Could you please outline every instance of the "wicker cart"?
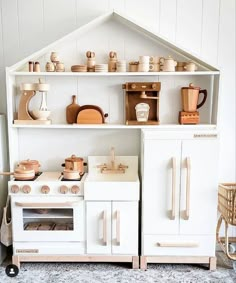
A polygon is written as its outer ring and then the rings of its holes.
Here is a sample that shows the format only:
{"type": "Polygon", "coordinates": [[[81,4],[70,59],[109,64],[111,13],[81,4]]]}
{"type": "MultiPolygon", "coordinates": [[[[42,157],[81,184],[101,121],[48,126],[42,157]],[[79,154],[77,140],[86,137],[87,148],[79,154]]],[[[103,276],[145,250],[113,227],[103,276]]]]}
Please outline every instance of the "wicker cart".
{"type": "MultiPolygon", "coordinates": [[[[236,237],[228,237],[228,231],[229,225],[233,225],[236,226],[236,183],[225,183],[223,184],[219,184],[218,197],[218,209],[221,214],[218,221],[216,234],[217,240],[220,245],[222,249],[228,257],[229,259],[236,260],[236,254],[234,251],[235,249],[229,244],[236,243],[236,237]],[[220,238],[219,234],[220,228],[222,224],[222,223],[224,219],[225,229],[225,236],[220,238]]],[[[234,264],[235,266],[235,261],[234,264]]]]}

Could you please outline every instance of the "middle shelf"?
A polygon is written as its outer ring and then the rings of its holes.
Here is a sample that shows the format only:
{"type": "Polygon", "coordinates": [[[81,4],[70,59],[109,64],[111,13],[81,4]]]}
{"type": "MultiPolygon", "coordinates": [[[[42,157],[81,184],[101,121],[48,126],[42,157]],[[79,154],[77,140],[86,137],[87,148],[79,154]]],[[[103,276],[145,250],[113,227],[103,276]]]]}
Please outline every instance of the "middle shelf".
{"type": "Polygon", "coordinates": [[[142,76],[146,77],[153,76],[178,76],[207,75],[216,75],[220,73],[219,71],[204,71],[186,72],[188,71],[180,72],[128,72],[35,72],[20,71],[16,72],[10,72],[10,75],[17,76],[30,76],[34,77],[43,76],[75,76],[82,77],[86,76],[91,77],[102,77],[106,76],[111,77],[117,77],[121,76],[128,77],[133,77],[137,76],[138,77],[142,76]]]}

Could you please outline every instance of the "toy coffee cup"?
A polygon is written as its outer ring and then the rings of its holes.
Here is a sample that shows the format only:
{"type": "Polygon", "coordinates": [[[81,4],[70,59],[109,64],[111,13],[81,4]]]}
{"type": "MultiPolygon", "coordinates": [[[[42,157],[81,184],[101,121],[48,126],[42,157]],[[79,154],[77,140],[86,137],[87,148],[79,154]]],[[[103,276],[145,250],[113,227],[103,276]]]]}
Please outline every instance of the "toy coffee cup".
{"type": "Polygon", "coordinates": [[[193,72],[197,70],[197,67],[195,63],[191,61],[187,63],[186,64],[184,67],[185,72],[186,71],[193,72]]]}

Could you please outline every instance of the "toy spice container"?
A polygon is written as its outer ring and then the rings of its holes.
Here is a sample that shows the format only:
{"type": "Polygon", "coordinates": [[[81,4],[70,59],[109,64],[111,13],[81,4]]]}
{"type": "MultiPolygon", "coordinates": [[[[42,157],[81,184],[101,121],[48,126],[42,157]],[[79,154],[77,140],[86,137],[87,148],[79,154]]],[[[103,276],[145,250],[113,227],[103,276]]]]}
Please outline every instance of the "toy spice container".
{"type": "Polygon", "coordinates": [[[55,71],[55,67],[53,63],[51,62],[47,62],[45,68],[47,72],[54,72],[55,71]]]}
{"type": "Polygon", "coordinates": [[[126,61],[124,60],[119,60],[121,61],[117,61],[116,64],[116,72],[126,72],[126,61]]]}
{"type": "Polygon", "coordinates": [[[112,51],[109,54],[108,70],[110,72],[116,72],[117,68],[117,56],[116,52],[112,51]]]}
{"type": "Polygon", "coordinates": [[[129,72],[137,72],[138,71],[138,67],[139,63],[138,61],[131,61],[133,62],[129,62],[129,72]]]}
{"type": "Polygon", "coordinates": [[[33,72],[34,70],[34,62],[30,61],[29,61],[28,65],[29,63],[29,72],[33,72]]]}
{"type": "Polygon", "coordinates": [[[95,57],[95,52],[89,51],[86,52],[87,60],[87,71],[90,72],[94,72],[95,70],[95,66],[96,62],[95,57]]]}
{"type": "Polygon", "coordinates": [[[39,62],[35,62],[34,65],[34,72],[40,72],[40,63],[39,62]]]}
{"type": "Polygon", "coordinates": [[[55,70],[56,68],[56,72],[64,72],[65,70],[65,68],[64,63],[60,62],[57,62],[56,65],[55,70]]]}

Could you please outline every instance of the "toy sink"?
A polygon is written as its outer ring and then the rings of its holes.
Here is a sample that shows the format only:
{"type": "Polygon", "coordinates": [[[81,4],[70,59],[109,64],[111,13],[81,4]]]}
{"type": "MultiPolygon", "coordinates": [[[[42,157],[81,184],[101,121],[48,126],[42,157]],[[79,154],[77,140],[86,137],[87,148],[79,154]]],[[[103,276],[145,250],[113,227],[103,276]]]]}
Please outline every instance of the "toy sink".
{"type": "Polygon", "coordinates": [[[87,200],[139,200],[139,190],[138,163],[138,156],[116,156],[114,159],[114,156],[88,156],[88,174],[85,180],[84,185],[84,199],[87,200]]]}

